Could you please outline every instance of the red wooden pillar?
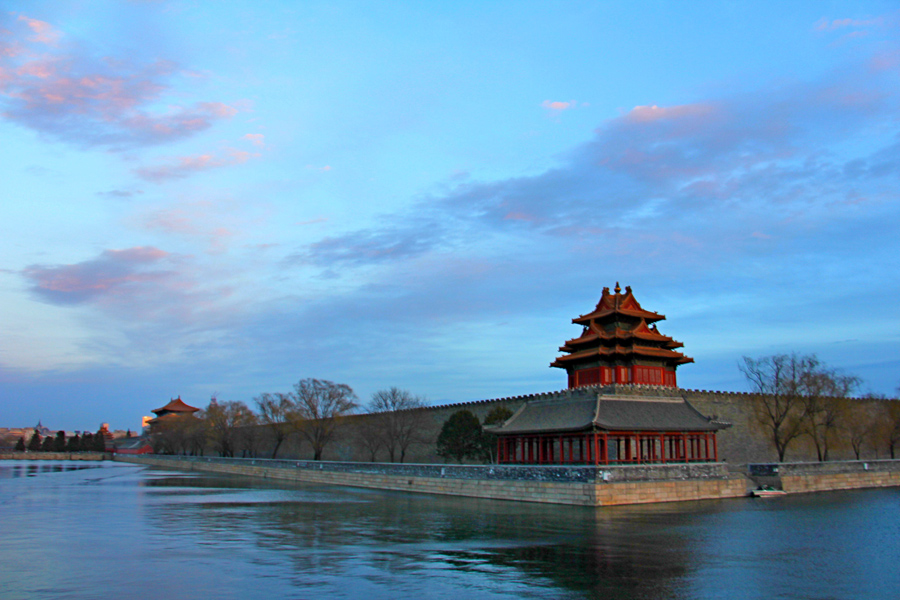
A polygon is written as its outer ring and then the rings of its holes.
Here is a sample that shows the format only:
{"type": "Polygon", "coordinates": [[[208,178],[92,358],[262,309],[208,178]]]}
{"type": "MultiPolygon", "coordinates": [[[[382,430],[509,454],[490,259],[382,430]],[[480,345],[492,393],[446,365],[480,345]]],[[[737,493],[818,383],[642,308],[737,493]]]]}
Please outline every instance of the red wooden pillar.
{"type": "Polygon", "coordinates": [[[660,457],[661,461],[664,465],[666,461],[665,442],[665,435],[660,433],[659,437],[660,457]]]}

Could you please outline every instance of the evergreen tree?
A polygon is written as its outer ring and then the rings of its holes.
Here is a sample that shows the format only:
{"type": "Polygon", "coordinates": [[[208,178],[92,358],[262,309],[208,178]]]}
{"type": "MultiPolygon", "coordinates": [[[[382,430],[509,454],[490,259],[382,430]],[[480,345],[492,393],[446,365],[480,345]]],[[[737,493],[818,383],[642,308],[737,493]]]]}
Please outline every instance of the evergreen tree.
{"type": "Polygon", "coordinates": [[[65,431],[62,430],[58,431],[54,440],[53,451],[58,452],[65,452],[66,448],[66,442],[65,431]]]}
{"type": "Polygon", "coordinates": [[[24,437],[20,437],[16,444],[15,449],[15,450],[19,452],[23,452],[26,451],[26,446],[24,437]]]}
{"type": "Polygon", "coordinates": [[[41,450],[41,437],[37,430],[35,430],[29,442],[28,447],[28,451],[36,452],[41,450]]]}
{"type": "Polygon", "coordinates": [[[42,439],[41,446],[41,452],[54,452],[54,439],[52,436],[48,436],[42,439]]]}
{"type": "Polygon", "coordinates": [[[105,437],[102,429],[93,435],[93,446],[90,450],[97,452],[104,452],[106,448],[105,447],[105,437]]]}
{"type": "Polygon", "coordinates": [[[80,436],[78,434],[68,439],[66,450],[70,452],[78,452],[82,451],[82,445],[80,436]]]}
{"type": "Polygon", "coordinates": [[[448,420],[443,425],[437,441],[437,454],[445,459],[454,458],[461,463],[466,458],[483,458],[482,427],[478,419],[471,411],[461,410],[452,414],[448,420]]]}

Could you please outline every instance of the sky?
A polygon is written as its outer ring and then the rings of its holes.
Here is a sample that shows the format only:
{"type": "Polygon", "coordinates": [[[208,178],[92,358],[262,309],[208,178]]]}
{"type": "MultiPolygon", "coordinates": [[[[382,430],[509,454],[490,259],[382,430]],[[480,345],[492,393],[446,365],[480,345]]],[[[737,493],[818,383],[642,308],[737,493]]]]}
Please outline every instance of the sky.
{"type": "Polygon", "coordinates": [[[213,397],[247,402],[310,377],[348,384],[365,404],[376,390],[397,386],[438,404],[558,390],[566,386],[565,372],[549,367],[563,342],[581,333],[571,319],[594,309],[604,287],[631,286],[642,307],[666,315],[658,329],[679,341],[695,363],[678,368],[683,389],[749,391],[737,365],[741,357],[813,352],[829,366],[862,379],[861,391],[895,396],[900,380],[900,13],[895,2],[358,2],[47,1],[0,4],[0,426],[46,425],[52,429],[140,428],[140,418],[175,397],[202,408],[213,397]]]}

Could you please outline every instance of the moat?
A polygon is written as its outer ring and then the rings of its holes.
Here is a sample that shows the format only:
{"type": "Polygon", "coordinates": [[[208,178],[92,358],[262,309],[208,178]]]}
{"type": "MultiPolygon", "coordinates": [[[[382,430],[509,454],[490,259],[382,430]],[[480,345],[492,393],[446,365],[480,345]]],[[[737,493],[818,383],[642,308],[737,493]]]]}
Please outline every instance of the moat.
{"type": "Polygon", "coordinates": [[[765,500],[735,499],[602,508],[556,506],[273,482],[254,479],[160,470],[112,462],[97,463],[0,461],[0,501],[5,537],[0,564],[0,598],[35,599],[137,597],[246,599],[263,593],[270,598],[645,598],[895,598],[900,585],[900,488],[807,494],[765,500]]]}

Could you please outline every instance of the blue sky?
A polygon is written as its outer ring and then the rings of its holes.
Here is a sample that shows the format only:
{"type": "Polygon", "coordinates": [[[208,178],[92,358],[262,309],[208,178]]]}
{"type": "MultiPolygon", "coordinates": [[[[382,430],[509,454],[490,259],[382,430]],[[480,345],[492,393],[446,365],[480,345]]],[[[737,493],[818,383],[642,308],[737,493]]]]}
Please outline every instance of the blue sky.
{"type": "Polygon", "coordinates": [[[817,353],[827,364],[864,379],[863,390],[893,395],[900,381],[898,187],[900,152],[900,13],[893,2],[683,3],[573,2],[94,2],[0,3],[0,207],[0,425],[82,429],[139,427],[140,417],[176,396],[203,407],[211,396],[248,402],[264,391],[285,391],[300,378],[317,377],[350,384],[364,403],[375,390],[398,385],[439,404],[564,388],[565,373],[548,367],[561,343],[579,333],[570,319],[593,309],[604,286],[630,285],[644,307],[667,315],[659,330],[680,340],[696,362],[678,370],[682,388],[746,390],[737,360],[780,352],[817,353]]]}

